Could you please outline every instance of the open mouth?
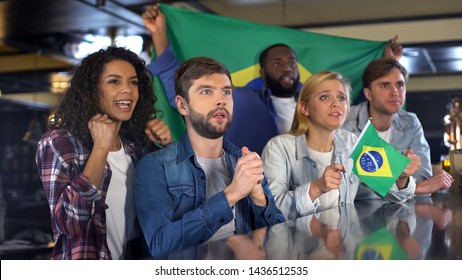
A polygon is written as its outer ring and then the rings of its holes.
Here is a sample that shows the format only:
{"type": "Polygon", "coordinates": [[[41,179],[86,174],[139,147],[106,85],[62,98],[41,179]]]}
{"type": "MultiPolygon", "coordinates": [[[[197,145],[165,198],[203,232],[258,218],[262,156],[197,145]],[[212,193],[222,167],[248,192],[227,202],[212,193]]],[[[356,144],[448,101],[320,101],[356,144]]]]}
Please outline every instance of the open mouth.
{"type": "Polygon", "coordinates": [[[125,110],[130,108],[132,103],[132,101],[130,100],[118,100],[114,102],[117,107],[122,110],[125,110]]]}
{"type": "Polygon", "coordinates": [[[289,87],[293,85],[294,81],[294,80],[291,76],[285,75],[280,78],[280,82],[284,85],[289,87]]]}
{"type": "Polygon", "coordinates": [[[226,112],[225,112],[221,110],[219,111],[214,114],[213,115],[214,118],[221,118],[226,119],[227,115],[226,112]]]}
{"type": "Polygon", "coordinates": [[[328,114],[333,117],[342,117],[343,115],[344,114],[337,112],[332,113],[328,114]]]}

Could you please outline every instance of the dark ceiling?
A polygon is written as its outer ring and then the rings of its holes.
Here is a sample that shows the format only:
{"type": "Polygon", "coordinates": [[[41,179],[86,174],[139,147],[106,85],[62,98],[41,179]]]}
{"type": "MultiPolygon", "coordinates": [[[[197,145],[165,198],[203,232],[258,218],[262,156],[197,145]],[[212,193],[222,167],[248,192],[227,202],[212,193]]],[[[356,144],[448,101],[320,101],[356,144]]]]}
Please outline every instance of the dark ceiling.
{"type": "MultiPolygon", "coordinates": [[[[99,34],[113,36],[120,34],[128,35],[135,34],[147,36],[140,15],[146,6],[152,5],[153,1],[141,0],[7,0],[2,0],[0,5],[0,91],[5,95],[16,93],[39,92],[50,92],[50,74],[69,70],[79,61],[71,56],[72,44],[85,41],[85,34],[99,34]]],[[[462,0],[432,1],[398,0],[380,1],[353,0],[349,1],[339,0],[312,1],[290,0],[248,0],[223,0],[221,1],[157,1],[199,11],[208,12],[270,24],[297,27],[309,27],[374,22],[384,22],[431,17],[443,18],[462,17],[462,0]],[[414,5],[412,9],[389,9],[395,4],[404,5],[403,2],[414,5]],[[346,9],[343,13],[326,12],[334,6],[346,9]],[[356,7],[366,7],[359,11],[356,7]],[[445,7],[446,3],[453,7],[445,7]],[[250,14],[256,15],[249,19],[250,14]]],[[[415,75],[462,73],[462,42],[452,41],[442,43],[405,45],[405,54],[410,72],[415,75]]]]}

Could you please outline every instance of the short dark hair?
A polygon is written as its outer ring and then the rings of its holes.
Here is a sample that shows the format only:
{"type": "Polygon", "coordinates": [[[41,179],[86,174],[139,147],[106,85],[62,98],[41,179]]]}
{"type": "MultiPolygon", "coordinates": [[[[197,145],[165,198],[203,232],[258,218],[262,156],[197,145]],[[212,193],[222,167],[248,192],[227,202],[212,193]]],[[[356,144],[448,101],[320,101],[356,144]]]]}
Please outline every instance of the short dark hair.
{"type": "Polygon", "coordinates": [[[188,91],[192,85],[192,81],[200,78],[204,76],[208,76],[214,74],[227,74],[232,86],[232,82],[230,73],[226,66],[220,62],[212,58],[206,57],[194,57],[182,63],[176,73],[175,82],[175,90],[176,94],[184,98],[188,103],[189,101],[188,91]]]}
{"type": "Polygon", "coordinates": [[[266,61],[268,54],[269,51],[274,48],[279,47],[285,47],[289,49],[295,54],[295,52],[292,48],[285,44],[281,43],[277,43],[277,44],[270,45],[270,46],[264,49],[261,53],[259,57],[259,63],[261,68],[263,68],[263,65],[266,61]]]}
{"type": "Polygon", "coordinates": [[[364,88],[369,88],[372,82],[388,74],[394,69],[398,69],[404,77],[406,83],[409,76],[407,71],[397,60],[393,59],[377,59],[379,60],[374,60],[369,63],[364,72],[362,78],[364,88]]]}

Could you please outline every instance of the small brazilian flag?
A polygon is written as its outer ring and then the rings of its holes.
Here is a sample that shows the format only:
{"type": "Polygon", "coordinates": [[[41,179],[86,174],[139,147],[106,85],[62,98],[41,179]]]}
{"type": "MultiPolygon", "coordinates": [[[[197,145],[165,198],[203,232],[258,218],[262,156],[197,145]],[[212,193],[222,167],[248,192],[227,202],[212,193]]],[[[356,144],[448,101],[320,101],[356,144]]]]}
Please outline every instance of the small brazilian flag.
{"type": "Polygon", "coordinates": [[[395,238],[390,234],[386,228],[382,228],[370,236],[365,240],[360,243],[357,248],[355,254],[355,259],[360,260],[406,260],[409,258],[407,254],[403,249],[395,238]]]}
{"type": "Polygon", "coordinates": [[[354,163],[353,167],[353,171],[364,183],[382,196],[385,196],[402,172],[410,162],[409,159],[400,153],[384,140],[378,136],[377,132],[373,125],[368,121],[352,150],[350,157],[352,158],[354,163]]]}

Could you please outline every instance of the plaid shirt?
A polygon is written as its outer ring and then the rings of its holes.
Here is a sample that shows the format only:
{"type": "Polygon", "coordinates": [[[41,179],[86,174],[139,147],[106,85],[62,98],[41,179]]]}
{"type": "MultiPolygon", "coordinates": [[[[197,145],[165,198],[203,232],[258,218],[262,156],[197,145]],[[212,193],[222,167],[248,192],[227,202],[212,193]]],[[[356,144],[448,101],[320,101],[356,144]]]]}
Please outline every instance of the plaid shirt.
{"type": "MultiPolygon", "coordinates": [[[[112,259],[107,243],[107,232],[105,211],[107,207],[105,199],[112,173],[106,161],[101,187],[99,191],[82,173],[91,151],[84,147],[81,142],[67,131],[60,129],[48,130],[39,142],[36,157],[39,172],[50,208],[55,246],[52,255],[52,259],[112,259]]],[[[140,151],[135,150],[134,144],[122,139],[125,151],[135,162],[141,155],[140,151]]]]}

